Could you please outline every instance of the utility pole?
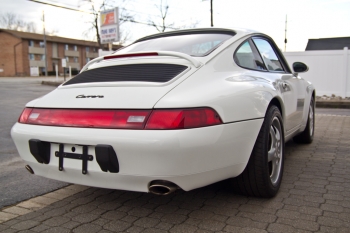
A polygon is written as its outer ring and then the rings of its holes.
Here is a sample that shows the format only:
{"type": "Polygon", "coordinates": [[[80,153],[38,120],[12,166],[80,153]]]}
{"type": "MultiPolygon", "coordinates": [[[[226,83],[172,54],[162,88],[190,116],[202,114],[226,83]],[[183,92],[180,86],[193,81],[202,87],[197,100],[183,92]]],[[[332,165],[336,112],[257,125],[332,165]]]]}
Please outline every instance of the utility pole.
{"type": "MultiPolygon", "coordinates": [[[[210,6],[211,20],[211,27],[213,27],[213,0],[210,0],[210,6]]],[[[205,1],[207,0],[203,0],[201,1],[205,1]]]]}
{"type": "Polygon", "coordinates": [[[44,60],[45,64],[45,76],[48,76],[47,67],[47,46],[46,39],[45,24],[45,20],[44,9],[43,12],[43,26],[44,42],[44,50],[45,62],[44,60]]]}
{"type": "Polygon", "coordinates": [[[211,10],[211,27],[213,27],[213,0],[210,0],[211,10]]]}
{"type": "Polygon", "coordinates": [[[284,51],[286,52],[287,38],[287,16],[286,14],[285,28],[285,41],[284,39],[285,46],[284,51]]]}

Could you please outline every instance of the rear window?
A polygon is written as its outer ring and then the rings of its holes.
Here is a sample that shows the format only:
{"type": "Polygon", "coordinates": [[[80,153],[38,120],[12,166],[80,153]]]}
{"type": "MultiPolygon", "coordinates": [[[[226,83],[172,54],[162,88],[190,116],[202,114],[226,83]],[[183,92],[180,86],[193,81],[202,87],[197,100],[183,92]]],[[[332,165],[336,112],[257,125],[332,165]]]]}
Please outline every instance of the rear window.
{"type": "Polygon", "coordinates": [[[153,51],[170,51],[179,52],[187,54],[191,56],[198,57],[206,56],[218,47],[225,41],[234,36],[234,33],[215,33],[205,32],[207,33],[183,34],[165,35],[162,37],[157,37],[151,38],[144,40],[138,41],[116,52],[115,54],[120,54],[132,52],[153,51]]]}

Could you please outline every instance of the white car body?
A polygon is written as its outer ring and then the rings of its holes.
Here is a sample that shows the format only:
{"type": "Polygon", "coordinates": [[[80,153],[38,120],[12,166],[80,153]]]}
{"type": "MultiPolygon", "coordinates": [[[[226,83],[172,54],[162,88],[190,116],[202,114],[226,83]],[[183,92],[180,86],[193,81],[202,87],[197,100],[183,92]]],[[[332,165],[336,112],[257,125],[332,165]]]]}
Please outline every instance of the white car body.
{"type": "MultiPolygon", "coordinates": [[[[129,57],[105,60],[98,58],[83,69],[82,73],[105,67],[138,64],[178,64],[188,67],[179,75],[166,83],[146,82],[93,82],[63,85],[46,95],[27,104],[26,108],[73,109],[167,109],[207,107],[215,110],[222,120],[222,124],[205,127],[175,130],[145,130],[63,127],[17,123],[13,126],[11,134],[20,155],[37,175],[61,181],[97,187],[148,192],[151,181],[160,180],[172,182],[182,189],[187,191],[240,175],[247,165],[266,113],[268,107],[271,101],[277,101],[280,105],[284,128],[285,142],[306,128],[311,99],[314,94],[314,87],[299,76],[288,72],[261,72],[243,68],[236,64],[233,58],[234,53],[244,41],[253,36],[266,36],[255,31],[231,29],[236,35],[225,41],[208,55],[201,57],[175,56],[153,56],[129,57]],[[95,159],[95,148],[97,144],[111,145],[116,153],[120,168],[119,173],[103,172],[95,159]],[[64,159],[64,167],[62,171],[58,170],[59,160],[54,154],[59,150],[59,144],[64,144],[65,151],[75,147],[77,155],[82,153],[82,145],[88,145],[88,154],[94,157],[93,161],[88,161],[87,174],[82,174],[82,161],[75,159],[64,159]],[[51,143],[49,164],[38,163],[30,151],[28,142],[31,138],[51,143]],[[77,98],[78,95],[90,96],[103,95],[103,98],[77,98]],[[282,85],[288,85],[289,91],[283,91],[282,85]]],[[[123,49],[116,53],[123,54],[123,49]]]]}

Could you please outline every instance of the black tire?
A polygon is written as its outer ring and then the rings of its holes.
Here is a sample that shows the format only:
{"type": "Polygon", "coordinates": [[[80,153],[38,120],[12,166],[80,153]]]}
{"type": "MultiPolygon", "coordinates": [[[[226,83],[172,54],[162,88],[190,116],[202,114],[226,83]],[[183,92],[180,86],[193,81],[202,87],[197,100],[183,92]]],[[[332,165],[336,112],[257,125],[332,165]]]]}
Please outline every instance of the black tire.
{"type": "Polygon", "coordinates": [[[305,130],[301,133],[294,137],[293,136],[293,141],[297,143],[308,144],[309,144],[313,141],[315,125],[315,104],[314,99],[312,96],[310,103],[308,115],[307,124],[305,130]]]}
{"type": "Polygon", "coordinates": [[[237,177],[232,179],[234,187],[244,195],[269,198],[275,196],[279,189],[282,180],[284,160],[284,132],[282,116],[279,110],[276,106],[272,105],[268,109],[263,123],[259,133],[252,152],[248,163],[244,171],[237,177]],[[276,148],[275,152],[273,152],[273,148],[276,148]]]}

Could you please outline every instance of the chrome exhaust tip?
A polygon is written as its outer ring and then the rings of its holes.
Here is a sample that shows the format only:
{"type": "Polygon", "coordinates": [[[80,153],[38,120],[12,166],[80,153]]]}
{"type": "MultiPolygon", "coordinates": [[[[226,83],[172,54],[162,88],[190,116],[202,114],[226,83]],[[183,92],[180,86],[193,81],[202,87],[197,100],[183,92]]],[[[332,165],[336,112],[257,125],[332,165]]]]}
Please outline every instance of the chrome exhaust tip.
{"type": "Polygon", "coordinates": [[[149,192],[158,195],[167,195],[179,189],[179,187],[175,184],[169,181],[157,180],[151,182],[149,188],[149,192]]]}
{"type": "Polygon", "coordinates": [[[32,168],[28,165],[25,166],[25,167],[28,172],[32,174],[34,174],[34,172],[32,168]]]}

